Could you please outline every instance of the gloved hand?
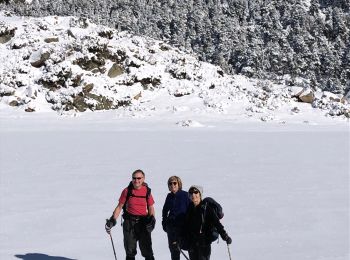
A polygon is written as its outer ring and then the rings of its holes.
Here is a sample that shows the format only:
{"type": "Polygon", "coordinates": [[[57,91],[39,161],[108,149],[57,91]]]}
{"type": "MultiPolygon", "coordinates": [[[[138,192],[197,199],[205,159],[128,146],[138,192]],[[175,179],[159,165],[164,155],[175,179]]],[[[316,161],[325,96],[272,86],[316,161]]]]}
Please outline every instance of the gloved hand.
{"type": "Polygon", "coordinates": [[[152,232],[155,226],[156,221],[154,216],[152,214],[150,217],[149,215],[146,219],[145,226],[146,226],[146,230],[150,233],[152,232]]]}
{"type": "Polygon", "coordinates": [[[111,228],[116,225],[117,221],[115,220],[113,216],[111,216],[110,219],[106,219],[105,229],[108,234],[110,234],[111,228]]]}
{"type": "Polygon", "coordinates": [[[232,240],[227,233],[225,233],[222,235],[222,239],[225,241],[226,241],[227,244],[231,244],[232,242],[232,240]]]}
{"type": "Polygon", "coordinates": [[[165,232],[167,232],[166,226],[166,222],[164,219],[162,222],[162,227],[165,232]]]}
{"type": "Polygon", "coordinates": [[[180,246],[179,242],[177,241],[173,241],[170,246],[172,249],[173,250],[179,250],[180,246]]]}

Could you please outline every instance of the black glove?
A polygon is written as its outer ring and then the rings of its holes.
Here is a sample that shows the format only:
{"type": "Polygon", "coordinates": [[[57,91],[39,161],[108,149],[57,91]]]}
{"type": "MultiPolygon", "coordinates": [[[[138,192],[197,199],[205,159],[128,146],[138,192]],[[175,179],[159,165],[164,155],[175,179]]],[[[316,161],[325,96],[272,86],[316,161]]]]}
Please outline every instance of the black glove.
{"type": "Polygon", "coordinates": [[[153,216],[149,216],[146,218],[145,227],[146,225],[146,230],[150,233],[152,232],[155,226],[156,221],[154,216],[152,215],[153,216]]]}
{"type": "Polygon", "coordinates": [[[116,225],[117,221],[115,220],[113,216],[111,216],[110,219],[106,219],[106,221],[105,228],[107,233],[109,234],[111,230],[112,227],[116,225]]]}
{"type": "Polygon", "coordinates": [[[162,222],[162,227],[165,232],[167,232],[166,226],[166,222],[164,219],[162,222]]]}
{"type": "Polygon", "coordinates": [[[222,235],[222,239],[225,241],[226,241],[227,244],[231,244],[232,242],[232,240],[227,233],[225,233],[222,235]]]}

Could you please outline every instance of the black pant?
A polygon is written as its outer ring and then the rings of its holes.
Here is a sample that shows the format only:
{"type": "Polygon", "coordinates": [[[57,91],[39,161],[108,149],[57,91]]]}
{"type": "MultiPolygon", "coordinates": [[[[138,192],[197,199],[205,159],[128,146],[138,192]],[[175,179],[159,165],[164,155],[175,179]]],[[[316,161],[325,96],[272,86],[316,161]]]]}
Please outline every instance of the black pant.
{"type": "Polygon", "coordinates": [[[190,246],[189,250],[188,251],[190,260],[210,260],[211,250],[211,246],[210,244],[208,245],[196,245],[190,246]]]}
{"type": "Polygon", "coordinates": [[[137,253],[137,242],[139,242],[139,246],[142,256],[147,260],[154,260],[153,252],[152,247],[151,233],[147,231],[145,225],[144,221],[142,217],[129,217],[124,219],[123,226],[124,242],[124,246],[126,253],[126,260],[134,260],[137,253]]]}
{"type": "Polygon", "coordinates": [[[167,232],[169,249],[170,249],[171,257],[172,260],[180,260],[180,252],[178,243],[179,241],[179,228],[175,226],[170,223],[171,224],[167,224],[167,229],[166,227],[167,232]]]}

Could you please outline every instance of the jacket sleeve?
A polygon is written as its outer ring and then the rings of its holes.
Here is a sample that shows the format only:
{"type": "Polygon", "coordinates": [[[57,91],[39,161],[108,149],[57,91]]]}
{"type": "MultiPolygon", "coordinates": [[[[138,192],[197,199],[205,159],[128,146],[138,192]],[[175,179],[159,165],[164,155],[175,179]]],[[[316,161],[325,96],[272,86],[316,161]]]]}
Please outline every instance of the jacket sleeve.
{"type": "Polygon", "coordinates": [[[169,209],[170,211],[169,204],[169,193],[166,198],[165,202],[163,206],[162,213],[162,217],[163,221],[166,221],[168,215],[169,209]]]}
{"type": "Polygon", "coordinates": [[[181,230],[180,232],[181,236],[187,238],[189,235],[189,230],[190,230],[189,226],[190,218],[192,210],[191,210],[192,208],[190,204],[189,206],[186,213],[184,217],[184,225],[183,225],[181,230]]]}
{"type": "Polygon", "coordinates": [[[207,207],[207,217],[210,219],[208,219],[216,228],[221,237],[223,237],[226,233],[224,227],[220,221],[220,220],[211,207],[207,207]]]}

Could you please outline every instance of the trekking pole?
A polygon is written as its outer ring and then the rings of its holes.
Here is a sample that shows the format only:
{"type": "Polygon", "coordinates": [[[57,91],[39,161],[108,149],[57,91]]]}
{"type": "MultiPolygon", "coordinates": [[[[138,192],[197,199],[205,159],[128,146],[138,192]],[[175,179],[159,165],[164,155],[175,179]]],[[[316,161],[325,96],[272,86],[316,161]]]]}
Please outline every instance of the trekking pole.
{"type": "Polygon", "coordinates": [[[180,247],[178,243],[177,245],[179,250],[184,257],[188,260],[190,260],[183,251],[180,247]]]}
{"type": "Polygon", "coordinates": [[[109,233],[111,241],[114,254],[115,258],[115,260],[117,260],[115,249],[113,239],[111,233],[112,232],[109,233]]]}
{"type": "Polygon", "coordinates": [[[229,259],[232,260],[230,251],[229,246],[229,244],[227,244],[228,253],[229,255],[229,259]]]}
{"type": "Polygon", "coordinates": [[[184,257],[188,260],[190,260],[183,251],[183,250],[180,249],[180,251],[184,257]]]}

